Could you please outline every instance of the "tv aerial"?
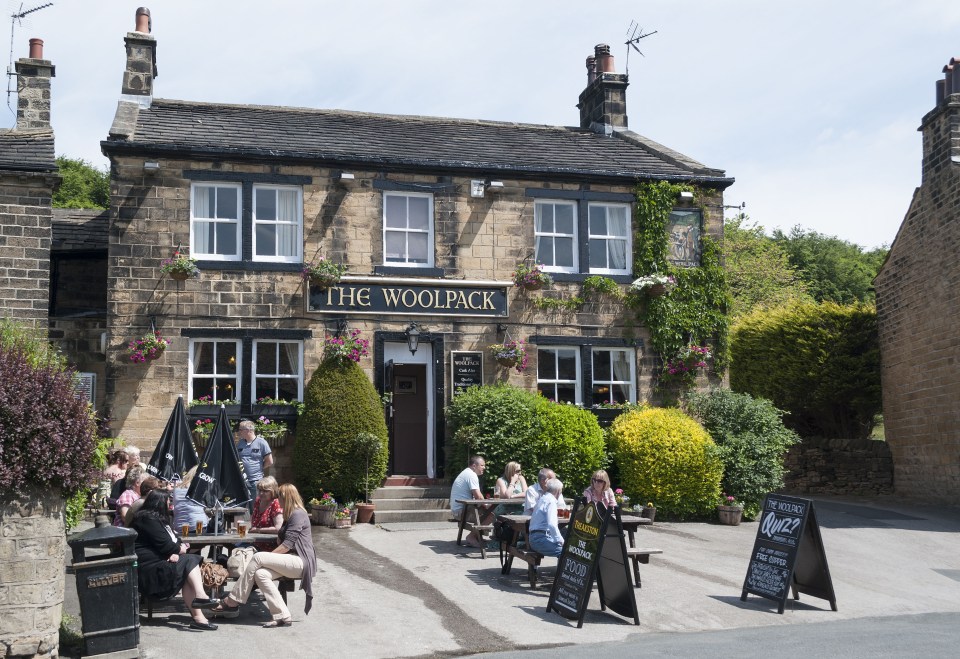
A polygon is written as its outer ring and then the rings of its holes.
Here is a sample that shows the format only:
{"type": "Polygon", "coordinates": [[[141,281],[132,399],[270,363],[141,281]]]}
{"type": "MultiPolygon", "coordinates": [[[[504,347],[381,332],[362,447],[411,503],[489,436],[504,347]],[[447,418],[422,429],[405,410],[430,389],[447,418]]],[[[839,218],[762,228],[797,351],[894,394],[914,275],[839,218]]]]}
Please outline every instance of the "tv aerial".
{"type": "Polygon", "coordinates": [[[16,113],[11,104],[11,96],[13,92],[11,87],[12,81],[16,74],[14,68],[14,41],[15,27],[18,25],[23,26],[22,19],[28,15],[53,5],[53,1],[24,11],[22,2],[19,7],[11,16],[11,32],[9,62],[7,70],[7,107],[15,117],[16,113]]]}
{"type": "Polygon", "coordinates": [[[642,56],[644,55],[637,45],[640,40],[657,33],[656,29],[655,31],[644,33],[644,29],[634,20],[632,20],[628,28],[627,33],[628,38],[625,44],[627,46],[626,67],[626,73],[629,74],[629,57],[631,48],[637,52],[642,56]]]}

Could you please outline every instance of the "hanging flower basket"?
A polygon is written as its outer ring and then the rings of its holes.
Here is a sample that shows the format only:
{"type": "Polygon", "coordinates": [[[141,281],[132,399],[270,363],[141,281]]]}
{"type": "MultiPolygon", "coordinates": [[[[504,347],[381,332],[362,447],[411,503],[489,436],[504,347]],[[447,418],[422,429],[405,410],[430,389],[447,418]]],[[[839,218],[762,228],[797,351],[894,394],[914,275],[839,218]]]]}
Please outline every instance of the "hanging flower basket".
{"type": "Polygon", "coordinates": [[[200,273],[196,260],[178,249],[173,254],[171,258],[165,259],[161,262],[161,270],[164,274],[168,274],[172,279],[179,281],[184,281],[192,277],[199,277],[200,273]]]}
{"type": "Polygon", "coordinates": [[[519,263],[516,268],[513,275],[514,284],[518,287],[528,291],[536,291],[553,282],[551,276],[542,271],[543,266],[539,264],[528,265],[524,263],[519,263]]]}
{"type": "Polygon", "coordinates": [[[493,344],[489,346],[494,359],[502,366],[516,368],[517,372],[521,372],[527,367],[528,359],[523,340],[519,341],[510,341],[500,344],[493,344]]]}
{"type": "Polygon", "coordinates": [[[496,360],[499,365],[506,367],[512,367],[516,366],[518,362],[518,358],[508,357],[500,357],[496,359],[496,360]]]}
{"type": "Polygon", "coordinates": [[[138,339],[134,339],[128,343],[128,353],[129,361],[136,363],[143,363],[155,360],[161,356],[168,346],[170,342],[162,337],[159,332],[153,332],[145,335],[138,339]]]}
{"type": "Polygon", "coordinates": [[[350,360],[359,363],[361,359],[369,354],[369,340],[361,338],[361,332],[358,328],[350,331],[349,336],[329,337],[325,339],[324,356],[325,359],[336,359],[342,361],[350,360]]]}
{"type": "Polygon", "coordinates": [[[657,283],[647,289],[647,294],[651,297],[659,297],[666,294],[667,290],[666,285],[657,283]]]}
{"type": "Polygon", "coordinates": [[[634,290],[643,292],[649,297],[659,297],[671,292],[676,285],[674,277],[655,273],[638,278],[632,282],[631,287],[634,290]]]}
{"type": "Polygon", "coordinates": [[[301,273],[301,278],[310,282],[312,286],[323,289],[336,285],[346,271],[346,266],[320,257],[317,262],[305,265],[301,273]]]}

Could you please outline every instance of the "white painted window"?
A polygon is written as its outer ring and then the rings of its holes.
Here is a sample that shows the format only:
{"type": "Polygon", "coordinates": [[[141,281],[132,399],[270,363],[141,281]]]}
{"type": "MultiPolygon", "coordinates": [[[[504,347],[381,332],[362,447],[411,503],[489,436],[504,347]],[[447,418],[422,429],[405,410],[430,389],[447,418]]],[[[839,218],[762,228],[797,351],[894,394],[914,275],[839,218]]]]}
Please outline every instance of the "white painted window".
{"type": "Polygon", "coordinates": [[[582,401],[580,379],[580,349],[573,347],[543,347],[538,349],[537,384],[539,393],[552,401],[577,404],[582,401]]]}
{"type": "Polygon", "coordinates": [[[425,193],[408,193],[387,192],[383,193],[383,229],[384,265],[412,267],[434,267],[434,228],[433,195],[425,193]]]}
{"type": "Polygon", "coordinates": [[[255,340],[253,344],[252,371],[254,382],[252,389],[252,404],[264,397],[276,399],[295,400],[303,400],[303,341],[285,341],[255,340]]]}
{"type": "Polygon", "coordinates": [[[240,218],[241,202],[241,188],[240,184],[222,183],[193,183],[191,191],[191,221],[190,232],[191,248],[190,255],[198,259],[213,260],[240,260],[241,256],[240,218]]]}
{"type": "Polygon", "coordinates": [[[574,202],[558,201],[536,201],[535,206],[535,257],[537,262],[543,264],[546,271],[559,272],[578,272],[577,206],[574,202]]]}
{"type": "Polygon", "coordinates": [[[619,348],[614,349],[602,348],[594,348],[592,352],[592,391],[594,404],[636,402],[635,363],[635,350],[619,348]]]}
{"type": "Polygon", "coordinates": [[[241,340],[208,339],[191,339],[189,346],[189,399],[208,397],[212,403],[228,400],[236,400],[240,389],[240,372],[238,367],[241,357],[241,340]]]}
{"type": "Polygon", "coordinates": [[[602,274],[630,274],[632,269],[631,258],[630,206],[623,204],[590,203],[589,208],[589,269],[591,273],[602,274]]]}
{"type": "Polygon", "coordinates": [[[296,187],[256,185],[253,188],[253,259],[257,261],[300,262],[302,258],[302,190],[296,187]]]}

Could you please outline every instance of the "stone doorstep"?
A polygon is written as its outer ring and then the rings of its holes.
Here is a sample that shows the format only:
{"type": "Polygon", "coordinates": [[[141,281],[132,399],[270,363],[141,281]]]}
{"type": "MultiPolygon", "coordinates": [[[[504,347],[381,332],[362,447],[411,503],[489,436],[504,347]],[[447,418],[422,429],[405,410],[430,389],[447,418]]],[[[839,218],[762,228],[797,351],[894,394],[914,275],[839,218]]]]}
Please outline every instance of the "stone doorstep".
{"type": "Polygon", "coordinates": [[[449,522],[452,516],[450,509],[422,510],[378,510],[375,511],[374,521],[378,524],[392,523],[427,522],[449,522]]]}
{"type": "Polygon", "coordinates": [[[450,490],[449,487],[435,486],[428,487],[414,486],[394,486],[392,487],[381,487],[371,493],[371,500],[374,501],[394,499],[425,499],[448,498],[450,490]]]}

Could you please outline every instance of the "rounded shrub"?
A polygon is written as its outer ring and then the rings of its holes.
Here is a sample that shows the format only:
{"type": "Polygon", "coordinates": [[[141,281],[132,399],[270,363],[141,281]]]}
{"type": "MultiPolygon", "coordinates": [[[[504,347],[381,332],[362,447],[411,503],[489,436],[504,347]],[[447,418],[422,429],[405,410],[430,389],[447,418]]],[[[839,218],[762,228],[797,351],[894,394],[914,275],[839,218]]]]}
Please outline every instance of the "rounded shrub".
{"type": "Polygon", "coordinates": [[[716,446],[708,434],[698,423],[678,409],[666,408],[652,408],[632,412],[618,416],[610,427],[609,438],[613,457],[618,466],[624,489],[633,500],[642,502],[651,501],[666,514],[680,518],[705,514],[713,509],[719,497],[723,467],[716,446]]]}
{"type": "Polygon", "coordinates": [[[564,483],[564,493],[566,497],[579,496],[587,486],[594,471],[605,466],[606,458],[604,435],[594,414],[576,406],[556,403],[539,396],[535,411],[539,424],[539,430],[534,442],[538,460],[530,467],[550,466],[564,483]]]}
{"type": "Polygon", "coordinates": [[[341,499],[356,499],[362,497],[367,487],[374,489],[379,486],[386,474],[388,455],[387,431],[380,399],[372,384],[359,366],[354,361],[331,358],[323,361],[314,373],[306,389],[303,414],[298,419],[293,457],[296,482],[305,500],[321,496],[325,488],[341,499]],[[367,462],[364,451],[363,433],[373,434],[381,439],[379,450],[369,461],[369,482],[366,478],[367,462]]]}
{"type": "Polygon", "coordinates": [[[722,489],[743,504],[745,518],[752,519],[757,515],[766,494],[784,486],[784,457],[789,447],[800,441],[796,433],[784,426],[782,419],[783,413],[769,401],[719,388],[705,392],[694,393],[687,399],[688,409],[703,425],[717,445],[724,467],[722,489]]]}

